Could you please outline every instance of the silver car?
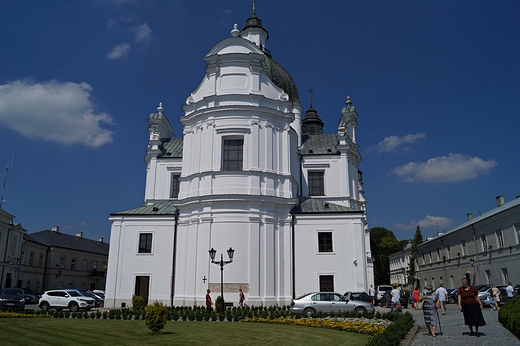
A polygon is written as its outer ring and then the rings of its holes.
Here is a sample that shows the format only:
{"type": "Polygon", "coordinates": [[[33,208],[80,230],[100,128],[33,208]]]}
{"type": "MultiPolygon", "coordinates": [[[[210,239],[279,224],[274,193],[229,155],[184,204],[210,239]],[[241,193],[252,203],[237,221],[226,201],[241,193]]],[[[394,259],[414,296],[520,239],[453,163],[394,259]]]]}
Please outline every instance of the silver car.
{"type": "Polygon", "coordinates": [[[339,293],[331,292],[311,292],[292,300],[290,310],[292,314],[301,313],[309,316],[320,311],[325,314],[354,311],[358,313],[372,313],[376,310],[372,305],[366,302],[360,301],[349,300],[339,293]]]}

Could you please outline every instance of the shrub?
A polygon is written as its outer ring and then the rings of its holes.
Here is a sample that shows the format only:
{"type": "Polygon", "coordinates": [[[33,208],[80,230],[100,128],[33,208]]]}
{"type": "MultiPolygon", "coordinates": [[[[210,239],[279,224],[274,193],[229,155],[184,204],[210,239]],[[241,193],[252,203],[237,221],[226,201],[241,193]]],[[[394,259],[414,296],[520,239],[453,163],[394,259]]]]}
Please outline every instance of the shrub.
{"type": "Polygon", "coordinates": [[[499,322],[512,333],[517,337],[520,338],[520,296],[516,296],[501,307],[498,314],[499,322]]]}
{"type": "Polygon", "coordinates": [[[144,301],[143,297],[135,295],[133,295],[132,298],[132,306],[134,310],[138,310],[142,309],[144,305],[144,301]]]}
{"type": "Polygon", "coordinates": [[[151,305],[146,306],[146,312],[145,319],[147,327],[151,330],[153,334],[163,329],[166,323],[167,319],[167,308],[161,303],[156,301],[151,305]]]}
{"type": "MultiPolygon", "coordinates": [[[[401,341],[406,335],[414,323],[413,316],[408,312],[404,314],[392,315],[397,316],[393,319],[394,323],[388,326],[383,333],[377,335],[370,338],[366,346],[396,346],[400,345],[401,341]]],[[[389,313],[385,313],[383,318],[386,318],[389,313]]],[[[387,318],[390,320],[393,318],[387,318]]]]}

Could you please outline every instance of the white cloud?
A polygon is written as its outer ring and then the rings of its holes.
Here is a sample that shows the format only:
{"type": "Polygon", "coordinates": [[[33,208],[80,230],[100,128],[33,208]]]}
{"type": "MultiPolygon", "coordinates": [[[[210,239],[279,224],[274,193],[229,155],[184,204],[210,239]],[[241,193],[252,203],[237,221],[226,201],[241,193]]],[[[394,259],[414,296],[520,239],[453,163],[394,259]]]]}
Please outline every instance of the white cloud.
{"type": "Polygon", "coordinates": [[[37,83],[31,80],[18,80],[0,86],[0,124],[29,138],[40,138],[46,140],[68,145],[73,144],[82,144],[92,148],[96,148],[112,141],[112,131],[101,127],[102,124],[112,124],[112,118],[106,113],[96,114],[93,110],[93,105],[91,99],[92,87],[86,83],[60,83],[56,81],[37,83]]]}
{"type": "Polygon", "coordinates": [[[111,60],[115,60],[126,57],[131,46],[127,43],[123,43],[114,47],[106,56],[107,59],[111,60]]]}
{"type": "Polygon", "coordinates": [[[428,215],[423,219],[418,221],[414,220],[407,224],[397,224],[393,226],[393,229],[398,230],[415,230],[419,225],[421,229],[430,228],[434,228],[440,230],[445,230],[449,229],[453,225],[453,221],[449,218],[438,216],[432,216],[428,215]]]}
{"type": "Polygon", "coordinates": [[[135,43],[138,44],[147,45],[152,38],[152,31],[146,23],[132,28],[134,32],[135,36],[135,43]]]}
{"type": "Polygon", "coordinates": [[[392,135],[394,136],[385,137],[383,141],[379,142],[379,143],[371,148],[374,149],[379,153],[388,152],[395,152],[401,150],[407,150],[410,148],[404,145],[409,144],[413,144],[416,140],[421,139],[426,137],[426,133],[418,133],[416,134],[409,134],[403,137],[392,135]]]}
{"type": "Polygon", "coordinates": [[[403,178],[407,182],[447,183],[460,181],[477,178],[480,174],[488,174],[491,169],[497,165],[497,162],[491,159],[486,161],[476,157],[470,157],[460,154],[451,153],[447,156],[437,157],[430,159],[426,162],[412,162],[394,169],[391,172],[403,178]]]}

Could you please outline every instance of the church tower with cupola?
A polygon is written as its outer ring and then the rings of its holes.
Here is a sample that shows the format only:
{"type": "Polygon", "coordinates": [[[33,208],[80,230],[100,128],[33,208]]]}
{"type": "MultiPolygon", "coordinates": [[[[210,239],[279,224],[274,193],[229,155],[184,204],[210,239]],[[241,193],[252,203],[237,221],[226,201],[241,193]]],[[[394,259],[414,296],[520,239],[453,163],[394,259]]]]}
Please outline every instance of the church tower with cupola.
{"type": "Polygon", "coordinates": [[[242,30],[235,24],[230,36],[214,45],[204,57],[206,64],[205,73],[198,87],[187,95],[180,121],[183,127],[182,137],[175,137],[162,105],[148,117],[150,139],[145,158],[147,173],[144,205],[139,207],[111,214],[112,223],[106,306],[116,306],[131,301],[132,294],[141,295],[146,301],[159,300],[168,305],[203,305],[207,288],[218,294],[222,289],[226,301],[233,302],[242,288],[248,305],[288,305],[293,297],[311,291],[365,290],[373,283],[366,239],[367,235],[365,204],[357,167],[361,159],[354,133],[357,114],[350,104],[343,112],[337,134],[323,134],[323,122],[311,104],[302,121],[302,110],[297,87],[289,73],[275,60],[266,45],[269,35],[257,15],[254,0],[253,11],[242,30]],[[228,248],[234,249],[233,261],[226,268],[223,283],[220,268],[211,262],[208,250],[215,249],[225,260],[228,248]]]}

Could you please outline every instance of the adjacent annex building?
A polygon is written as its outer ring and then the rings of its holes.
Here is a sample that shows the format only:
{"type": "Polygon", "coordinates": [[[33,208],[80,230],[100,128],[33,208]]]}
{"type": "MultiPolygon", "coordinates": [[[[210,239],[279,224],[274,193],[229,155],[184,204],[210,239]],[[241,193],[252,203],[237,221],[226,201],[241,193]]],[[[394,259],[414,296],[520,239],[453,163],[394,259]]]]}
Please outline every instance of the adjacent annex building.
{"type": "Polygon", "coordinates": [[[509,283],[518,284],[520,280],[520,221],[520,196],[508,202],[505,201],[503,196],[498,196],[496,207],[476,217],[468,213],[466,222],[446,232],[439,232],[437,237],[428,237],[426,241],[417,246],[416,256],[416,276],[417,284],[421,287],[425,287],[429,284],[436,287],[442,282],[445,288],[458,288],[463,277],[471,279],[472,285],[485,285],[490,284],[505,285],[509,283]]]}
{"type": "Polygon", "coordinates": [[[133,294],[140,295],[148,302],[157,300],[169,305],[204,305],[206,289],[212,289],[214,299],[220,294],[221,274],[220,267],[211,263],[208,249],[217,249],[217,260],[228,260],[226,252],[230,247],[235,250],[233,262],[224,267],[224,297],[227,302],[237,302],[239,287],[244,291],[248,305],[287,305],[293,297],[312,291],[365,291],[374,281],[362,178],[358,166],[361,160],[356,140],[357,112],[349,98],[344,109],[338,108],[338,131],[333,134],[323,134],[323,123],[313,105],[303,114],[296,85],[287,71],[273,59],[266,45],[268,34],[254,10],[243,29],[238,31],[236,23],[229,37],[217,43],[204,57],[207,63],[204,77],[198,88],[187,97],[180,120],[183,127],[183,136],[176,137],[162,106],[148,118],[149,144],[146,153],[146,186],[143,206],[110,214],[111,232],[105,307],[130,305],[133,294]]]}

